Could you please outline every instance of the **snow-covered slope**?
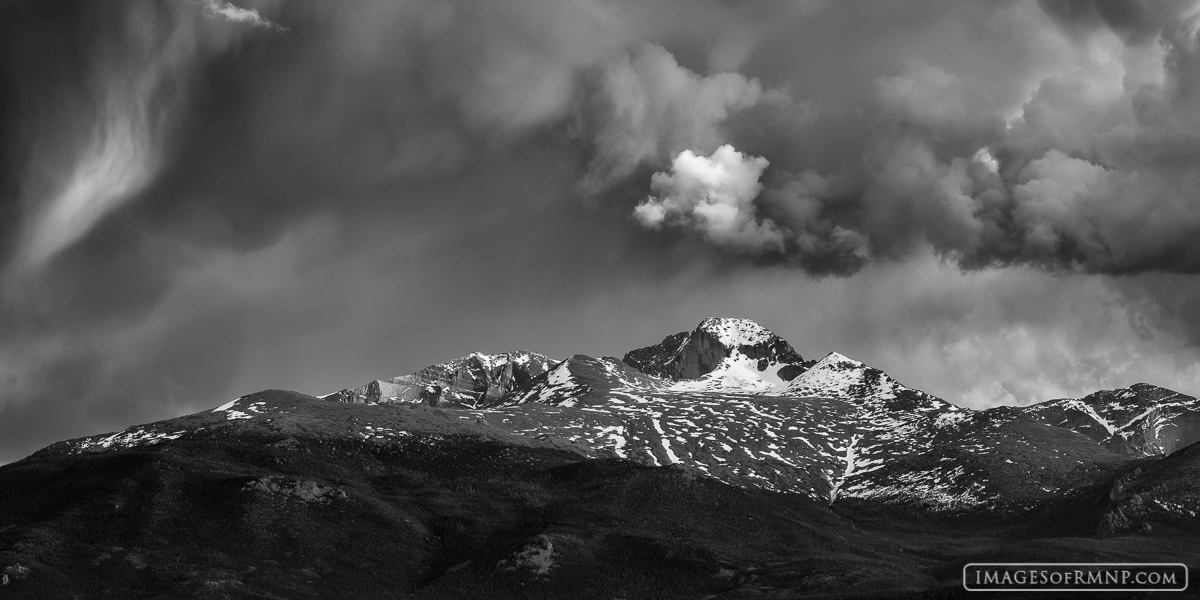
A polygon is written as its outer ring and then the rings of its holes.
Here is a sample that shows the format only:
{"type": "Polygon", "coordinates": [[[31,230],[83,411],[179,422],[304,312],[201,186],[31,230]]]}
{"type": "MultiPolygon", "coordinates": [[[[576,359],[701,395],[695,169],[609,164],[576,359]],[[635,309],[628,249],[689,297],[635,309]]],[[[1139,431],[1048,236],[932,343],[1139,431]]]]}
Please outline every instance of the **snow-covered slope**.
{"type": "Polygon", "coordinates": [[[878,369],[833,351],[816,363],[805,361],[788,343],[764,327],[745,319],[709,318],[692,330],[666,337],[662,343],[628,352],[623,360],[576,355],[519,384],[508,385],[500,396],[488,395],[456,406],[475,409],[460,417],[490,424],[516,435],[564,441],[588,456],[615,456],[652,465],[681,464],[730,483],[800,493],[830,501],[855,498],[917,505],[936,510],[971,510],[1048,497],[1107,472],[1122,460],[1110,450],[1136,455],[1167,451],[1192,438],[1191,419],[1200,418],[1194,399],[1148,385],[1028,407],[974,412],[903,384],[878,369]]]}
{"type": "Polygon", "coordinates": [[[834,397],[852,400],[864,405],[882,408],[898,408],[902,404],[906,409],[920,412],[937,411],[958,411],[959,407],[921,391],[906,387],[880,370],[836,352],[831,352],[806,371],[791,381],[777,395],[794,397],[834,397]]]}
{"type": "Polygon", "coordinates": [[[1137,456],[1166,455],[1200,440],[1200,402],[1197,398],[1145,383],[1139,383],[1127,388],[1099,391],[1080,399],[1060,399],[1024,407],[1021,411],[1040,422],[1080,432],[1115,452],[1137,456]]]}
{"type": "Polygon", "coordinates": [[[779,372],[793,366],[788,363],[770,363],[763,369],[759,369],[759,361],[747,357],[739,353],[735,353],[723,359],[712,370],[696,379],[685,379],[674,382],[670,388],[679,391],[725,391],[770,392],[783,389],[788,383],[779,372]]]}
{"type": "MultiPolygon", "coordinates": [[[[954,511],[988,505],[1001,495],[987,468],[954,468],[938,458],[951,449],[967,457],[974,453],[1003,455],[1011,449],[986,441],[963,442],[973,413],[898,382],[884,372],[835,352],[816,363],[805,362],[787,342],[755,323],[742,319],[707,319],[692,331],[669,336],[660,344],[628,353],[625,361],[577,355],[553,365],[525,385],[513,386],[497,399],[475,402],[461,418],[486,423],[518,435],[570,444],[589,456],[614,456],[652,465],[679,464],[730,483],[804,494],[830,501],[841,498],[874,498],[954,511]]],[[[1058,479],[1042,487],[1058,489],[1058,479]]]]}
{"type": "MultiPolygon", "coordinates": [[[[805,495],[828,502],[875,501],[950,511],[1019,508],[1098,484],[1131,458],[1169,453],[1200,437],[1200,409],[1195,398],[1145,385],[1026,407],[971,411],[901,383],[880,370],[835,352],[815,363],[805,362],[791,345],[763,327],[743,319],[707,319],[692,331],[668,336],[662,343],[630,352],[624,360],[577,355],[557,362],[537,353],[474,354],[406,376],[382,380],[331,395],[326,399],[426,411],[497,439],[522,439],[596,458],[621,458],[652,466],[674,465],[736,485],[805,495]]],[[[197,432],[173,425],[135,427],[120,434],[80,440],[73,451],[89,452],[124,446],[174,442],[197,432]]],[[[241,399],[205,416],[229,427],[266,427],[288,408],[241,399]]],[[[338,421],[338,432],[386,443],[405,432],[393,419],[389,424],[338,421]]]]}
{"type": "Polygon", "coordinates": [[[640,372],[617,359],[610,357],[597,359],[583,355],[576,355],[554,365],[545,373],[531,381],[528,386],[516,389],[498,400],[496,406],[511,406],[532,402],[562,406],[575,406],[579,404],[601,404],[607,402],[614,391],[653,391],[667,387],[667,382],[640,372]]]}

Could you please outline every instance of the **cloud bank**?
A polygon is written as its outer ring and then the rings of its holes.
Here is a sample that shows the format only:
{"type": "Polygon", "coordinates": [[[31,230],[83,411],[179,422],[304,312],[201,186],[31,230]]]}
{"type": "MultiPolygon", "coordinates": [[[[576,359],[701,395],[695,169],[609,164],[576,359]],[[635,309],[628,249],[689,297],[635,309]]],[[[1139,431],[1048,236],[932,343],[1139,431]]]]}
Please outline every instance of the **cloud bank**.
{"type": "MultiPolygon", "coordinates": [[[[1174,11],[1131,4],[1116,13],[1111,4],[1064,13],[1064,3],[1051,3],[1047,11],[1072,35],[1065,42],[1071,66],[1037,80],[1028,97],[1011,115],[981,80],[912,57],[896,73],[875,78],[857,110],[866,130],[843,160],[827,167],[789,172],[787,162],[767,175],[763,193],[742,203],[777,227],[783,242],[759,245],[759,251],[812,273],[853,274],[870,260],[897,260],[925,246],[966,269],[1017,265],[1056,271],[1119,274],[1150,272],[1196,273],[1200,268],[1200,245],[1193,234],[1200,222],[1200,171],[1195,170],[1197,129],[1195,93],[1200,73],[1199,15],[1180,5],[1174,11]]],[[[659,204],[638,206],[639,217],[659,204]]]]}

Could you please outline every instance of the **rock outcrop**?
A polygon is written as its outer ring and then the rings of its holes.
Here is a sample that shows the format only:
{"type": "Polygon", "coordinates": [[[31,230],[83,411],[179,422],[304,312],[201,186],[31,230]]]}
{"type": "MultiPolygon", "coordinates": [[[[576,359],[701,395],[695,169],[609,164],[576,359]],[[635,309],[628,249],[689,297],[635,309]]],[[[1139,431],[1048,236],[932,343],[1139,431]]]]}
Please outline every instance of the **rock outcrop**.
{"type": "Polygon", "coordinates": [[[438,406],[476,407],[496,402],[507,394],[530,387],[535,379],[549,370],[557,362],[536,352],[507,352],[499,354],[474,353],[445,363],[430,366],[410,375],[372,381],[361,387],[342,390],[323,398],[342,402],[370,404],[411,403],[438,406]]]}

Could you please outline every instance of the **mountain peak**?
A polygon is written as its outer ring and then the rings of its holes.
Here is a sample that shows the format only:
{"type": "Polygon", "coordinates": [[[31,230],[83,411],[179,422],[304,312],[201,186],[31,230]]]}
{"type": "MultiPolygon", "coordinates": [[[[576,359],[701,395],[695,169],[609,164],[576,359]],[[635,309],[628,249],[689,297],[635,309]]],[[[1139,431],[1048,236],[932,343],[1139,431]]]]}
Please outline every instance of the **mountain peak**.
{"type": "Polygon", "coordinates": [[[716,388],[743,387],[749,382],[748,391],[763,391],[777,387],[804,371],[808,365],[788,342],[752,320],[741,318],[714,318],[704,319],[694,330],[670,335],[658,344],[641,348],[628,352],[623,359],[625,363],[645,373],[677,380],[696,380],[707,378],[699,385],[716,388]]]}
{"type": "Polygon", "coordinates": [[[803,375],[792,380],[786,391],[791,395],[810,396],[832,393],[839,396],[852,397],[885,395],[891,398],[902,386],[882,372],[837,352],[830,352],[806,371],[803,375]]]}
{"type": "Polygon", "coordinates": [[[891,409],[896,408],[921,411],[942,410],[957,412],[960,408],[932,395],[905,386],[882,371],[836,352],[831,352],[793,380],[781,391],[782,395],[816,397],[826,396],[852,399],[862,403],[875,404],[891,409]]]}
{"type": "Polygon", "coordinates": [[[724,345],[730,348],[735,348],[745,345],[751,346],[768,342],[779,337],[771,331],[752,320],[743,318],[721,317],[710,317],[701,322],[697,327],[695,331],[703,331],[713,336],[724,345]]]}
{"type": "Polygon", "coordinates": [[[838,352],[834,351],[828,354],[815,364],[813,368],[823,365],[847,365],[851,367],[862,367],[866,365],[860,361],[850,358],[838,352]]]}

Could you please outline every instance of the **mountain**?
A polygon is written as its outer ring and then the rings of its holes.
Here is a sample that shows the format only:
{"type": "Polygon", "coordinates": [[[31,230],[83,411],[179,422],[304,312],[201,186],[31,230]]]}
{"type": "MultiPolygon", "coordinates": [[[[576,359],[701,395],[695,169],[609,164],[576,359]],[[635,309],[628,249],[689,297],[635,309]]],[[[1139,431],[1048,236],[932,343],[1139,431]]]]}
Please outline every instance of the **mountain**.
{"type": "Polygon", "coordinates": [[[1087,437],[1089,422],[1076,427],[1039,420],[1039,412],[971,411],[902,384],[880,370],[834,352],[817,361],[804,361],[785,340],[757,324],[743,319],[705,319],[692,331],[668,336],[662,343],[629,352],[624,360],[576,355],[553,365],[523,386],[515,386],[495,401],[464,409],[458,414],[512,435],[569,444],[584,457],[625,459],[648,466],[678,465],[735,486],[801,494],[826,503],[855,498],[941,511],[1024,511],[1031,502],[1051,497],[1115,471],[1124,461],[1087,437]],[[790,380],[772,381],[772,374],[791,374],[790,380]],[[1039,467],[1025,474],[1021,469],[1035,462],[1039,467]]]}
{"type": "Polygon", "coordinates": [[[1176,450],[1200,441],[1200,402],[1194,397],[1145,383],[1139,383],[1127,388],[1099,391],[1080,399],[1060,399],[1027,407],[1025,412],[1041,422],[1078,431],[1115,452],[1137,456],[1152,456],[1170,454],[1176,450]]]}
{"type": "Polygon", "coordinates": [[[714,318],[619,358],[576,355],[558,361],[533,352],[478,353],[320,397],[275,390],[249,394],[204,412],[56,444],[0,470],[0,589],[34,597],[90,594],[254,598],[285,597],[720,597],[828,597],[848,594],[955,597],[962,563],[1009,560],[1190,561],[1196,554],[1197,399],[1147,384],[1022,407],[970,410],[901,383],[882,371],[836,352],[808,362],[785,340],[750,320],[714,318]]]}
{"type": "Polygon", "coordinates": [[[692,332],[682,332],[665,338],[661,343],[628,352],[623,359],[624,363],[644,373],[670,379],[678,382],[673,389],[693,391],[712,391],[724,389],[743,391],[766,391],[780,388],[811,366],[783,339],[751,320],[734,318],[711,318],[703,320],[692,332]]]}
{"type": "MultiPolygon", "coordinates": [[[[662,343],[630,351],[623,360],[575,355],[559,362],[534,352],[475,353],[404,376],[374,381],[321,398],[368,405],[417,404],[440,408],[447,417],[469,421],[502,438],[544,441],[585,458],[617,458],[652,467],[672,465],[739,487],[800,494],[825,504],[856,499],[944,512],[1020,512],[1041,501],[1070,494],[1115,473],[1132,458],[1163,454],[1195,438],[1196,399],[1146,384],[1024,407],[973,411],[904,385],[880,370],[833,351],[818,361],[805,361],[786,341],[762,326],[745,319],[708,318],[691,331],[668,336],[662,343]]],[[[135,444],[175,438],[185,432],[133,430],[116,436],[111,443],[135,444]]],[[[228,408],[237,420],[261,418],[252,409],[228,408]]],[[[378,430],[349,426],[344,433],[375,438],[378,430]]],[[[107,439],[78,441],[83,449],[107,439]]]]}

